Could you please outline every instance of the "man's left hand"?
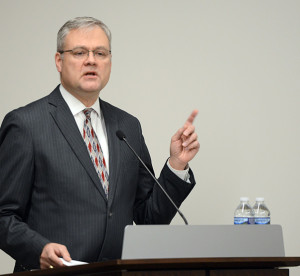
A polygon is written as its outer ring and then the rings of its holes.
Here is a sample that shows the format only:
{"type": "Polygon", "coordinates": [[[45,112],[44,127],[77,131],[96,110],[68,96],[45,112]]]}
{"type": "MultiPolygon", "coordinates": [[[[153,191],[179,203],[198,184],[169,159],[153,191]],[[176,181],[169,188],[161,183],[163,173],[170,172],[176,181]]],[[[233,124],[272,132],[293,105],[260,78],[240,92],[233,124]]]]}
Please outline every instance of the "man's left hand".
{"type": "Polygon", "coordinates": [[[189,117],[182,128],[179,129],[173,136],[171,140],[170,151],[170,158],[169,160],[171,167],[177,170],[184,170],[187,166],[189,161],[191,161],[197,153],[199,151],[200,145],[198,141],[198,137],[195,131],[195,127],[193,124],[194,120],[198,113],[198,110],[194,110],[189,117]]]}

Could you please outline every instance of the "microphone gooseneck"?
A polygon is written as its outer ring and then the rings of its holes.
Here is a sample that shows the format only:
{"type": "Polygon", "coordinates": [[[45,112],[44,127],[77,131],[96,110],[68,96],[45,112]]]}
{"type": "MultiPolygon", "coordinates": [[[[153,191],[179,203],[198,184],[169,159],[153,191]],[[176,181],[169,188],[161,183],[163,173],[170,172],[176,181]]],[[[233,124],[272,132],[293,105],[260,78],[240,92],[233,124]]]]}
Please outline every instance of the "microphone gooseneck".
{"type": "Polygon", "coordinates": [[[185,224],[188,225],[188,223],[184,215],[183,214],[174,202],[169,195],[158,181],[156,178],[145,164],[139,156],[127,141],[126,136],[121,130],[115,131],[118,138],[126,143],[126,144],[131,150],[138,159],[148,172],[156,183],[160,188],[172,204],[174,206],[178,213],[182,218],[185,224]]]}

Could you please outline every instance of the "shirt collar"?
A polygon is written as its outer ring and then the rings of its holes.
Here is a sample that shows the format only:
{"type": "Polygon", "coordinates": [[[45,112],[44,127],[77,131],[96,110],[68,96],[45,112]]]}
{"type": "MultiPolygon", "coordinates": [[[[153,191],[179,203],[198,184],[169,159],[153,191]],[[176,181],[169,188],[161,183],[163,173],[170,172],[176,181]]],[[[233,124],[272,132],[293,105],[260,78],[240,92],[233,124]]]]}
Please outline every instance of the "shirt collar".
{"type": "MultiPolygon", "coordinates": [[[[60,84],[59,88],[62,96],[64,100],[65,100],[71,111],[71,112],[73,115],[74,116],[83,111],[86,107],[85,105],[76,98],[64,88],[62,84],[60,84]]],[[[99,117],[101,113],[100,108],[99,99],[98,97],[94,104],[89,108],[91,108],[96,112],[99,117]]]]}

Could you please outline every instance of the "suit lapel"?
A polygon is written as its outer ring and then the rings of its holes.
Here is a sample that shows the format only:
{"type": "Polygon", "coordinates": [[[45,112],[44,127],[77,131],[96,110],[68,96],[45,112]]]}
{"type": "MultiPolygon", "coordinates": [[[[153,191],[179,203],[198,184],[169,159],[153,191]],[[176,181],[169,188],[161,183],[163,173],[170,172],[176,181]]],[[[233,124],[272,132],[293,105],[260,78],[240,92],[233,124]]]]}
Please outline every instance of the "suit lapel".
{"type": "Polygon", "coordinates": [[[109,155],[109,192],[108,201],[109,207],[112,203],[116,190],[118,181],[120,166],[119,167],[120,157],[120,152],[121,152],[120,148],[121,144],[119,140],[116,135],[116,132],[119,128],[118,120],[115,116],[115,113],[111,110],[110,105],[100,100],[100,107],[104,118],[106,129],[108,141],[109,155]]]}
{"type": "Polygon", "coordinates": [[[58,87],[49,95],[50,113],[58,127],[69,144],[75,154],[85,169],[92,180],[97,189],[106,201],[107,200],[99,178],[94,167],[89,155],[85,144],[77,125],[73,116],[68,106],[62,97],[58,87]]]}

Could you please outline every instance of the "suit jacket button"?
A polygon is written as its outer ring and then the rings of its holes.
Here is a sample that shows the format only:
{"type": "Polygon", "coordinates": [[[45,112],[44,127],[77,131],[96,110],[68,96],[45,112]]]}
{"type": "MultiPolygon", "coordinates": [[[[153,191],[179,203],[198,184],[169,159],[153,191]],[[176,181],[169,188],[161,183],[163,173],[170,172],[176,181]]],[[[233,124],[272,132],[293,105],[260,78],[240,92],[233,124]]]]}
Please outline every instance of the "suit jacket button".
{"type": "Polygon", "coordinates": [[[109,214],[109,217],[112,217],[113,215],[113,213],[111,211],[109,214]]]}

